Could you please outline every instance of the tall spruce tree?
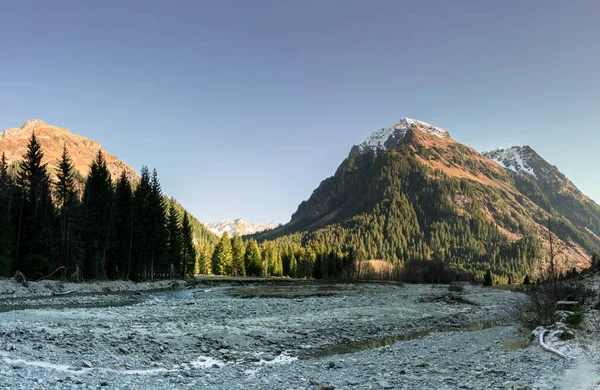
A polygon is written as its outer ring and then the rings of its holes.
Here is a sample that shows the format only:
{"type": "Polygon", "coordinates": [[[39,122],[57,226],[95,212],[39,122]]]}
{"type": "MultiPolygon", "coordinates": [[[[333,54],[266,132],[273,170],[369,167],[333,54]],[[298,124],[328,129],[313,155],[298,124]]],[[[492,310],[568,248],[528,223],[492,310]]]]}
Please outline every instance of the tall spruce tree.
{"type": "Polygon", "coordinates": [[[231,241],[232,249],[232,274],[236,276],[245,276],[246,272],[245,267],[244,254],[245,256],[245,247],[242,239],[238,236],[234,236],[231,241]]]}
{"type": "Polygon", "coordinates": [[[290,259],[289,268],[289,272],[288,276],[293,277],[297,277],[298,273],[298,266],[296,256],[293,254],[292,254],[290,259]]]}
{"type": "Polygon", "coordinates": [[[16,183],[17,192],[16,201],[16,211],[14,221],[16,234],[15,262],[13,267],[29,277],[37,278],[45,276],[53,271],[58,259],[55,230],[56,226],[56,219],[54,205],[52,201],[49,176],[45,164],[42,163],[43,153],[41,145],[33,132],[28,145],[27,150],[19,167],[16,183]]]}
{"type": "Polygon", "coordinates": [[[106,277],[105,269],[107,265],[107,257],[109,253],[111,233],[112,206],[113,190],[111,176],[102,152],[98,151],[96,158],[91,164],[83,195],[83,205],[84,221],[83,236],[85,248],[85,256],[83,264],[83,278],[88,279],[102,279],[106,277]]]}
{"type": "Polygon", "coordinates": [[[11,213],[14,196],[14,184],[8,173],[8,164],[4,152],[0,160],[0,276],[9,276],[12,272],[12,252],[14,233],[11,218],[11,213]]]}
{"type": "Polygon", "coordinates": [[[57,166],[57,179],[55,185],[55,194],[60,233],[60,242],[59,265],[65,267],[63,277],[69,274],[73,274],[81,265],[83,254],[83,249],[81,241],[79,225],[81,208],[77,185],[74,175],[74,168],[70,155],[64,145],[62,155],[57,166]]]}
{"type": "Polygon", "coordinates": [[[112,241],[110,261],[107,267],[107,277],[112,278],[126,279],[130,276],[133,245],[133,217],[132,213],[133,205],[133,194],[131,184],[124,170],[119,177],[116,186],[112,209],[113,210],[112,227],[112,241]]]}
{"type": "Polygon", "coordinates": [[[193,241],[193,233],[192,228],[189,217],[187,212],[184,212],[182,224],[182,247],[183,251],[182,255],[183,265],[183,269],[184,271],[182,277],[185,277],[186,274],[193,274],[194,272],[197,255],[195,247],[193,241]]]}
{"type": "Polygon", "coordinates": [[[182,239],[182,228],[180,224],[179,214],[178,213],[173,200],[170,203],[167,221],[167,229],[168,235],[167,246],[168,244],[167,253],[167,258],[169,262],[169,276],[173,278],[176,274],[180,276],[185,274],[185,270],[183,258],[182,239]]]}
{"type": "Polygon", "coordinates": [[[233,257],[232,259],[232,252],[231,243],[227,233],[224,233],[220,240],[217,244],[213,253],[212,260],[212,270],[213,274],[218,275],[227,275],[231,274],[233,257]]]}
{"type": "Polygon", "coordinates": [[[154,168],[151,179],[151,190],[149,200],[149,211],[151,219],[150,244],[150,278],[153,279],[158,275],[164,277],[169,274],[170,268],[166,256],[167,241],[168,235],[166,224],[167,215],[166,204],[162,193],[162,189],[158,177],[157,170],[154,168]]]}
{"type": "Polygon", "coordinates": [[[245,254],[245,258],[246,274],[249,276],[261,276],[262,269],[261,264],[262,262],[260,250],[256,240],[252,239],[246,242],[245,254]]]}
{"type": "Polygon", "coordinates": [[[149,171],[147,167],[143,166],[141,171],[141,175],[140,181],[134,192],[133,207],[133,244],[134,250],[132,256],[132,263],[129,278],[136,281],[145,280],[149,274],[149,260],[151,255],[150,246],[151,248],[152,217],[149,211],[150,207],[150,199],[152,190],[149,171]]]}

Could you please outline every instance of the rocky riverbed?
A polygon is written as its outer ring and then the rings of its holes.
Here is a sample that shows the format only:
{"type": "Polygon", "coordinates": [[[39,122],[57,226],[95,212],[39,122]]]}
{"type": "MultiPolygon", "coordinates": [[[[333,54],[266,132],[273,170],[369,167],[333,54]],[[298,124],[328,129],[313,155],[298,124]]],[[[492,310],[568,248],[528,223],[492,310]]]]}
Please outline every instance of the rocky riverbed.
{"type": "Polygon", "coordinates": [[[577,339],[567,342],[553,341],[556,347],[573,352],[575,359],[566,360],[542,350],[530,333],[514,321],[513,309],[525,298],[519,293],[466,285],[463,291],[450,292],[448,286],[296,283],[254,286],[209,286],[202,282],[190,286],[182,283],[136,284],[59,285],[54,282],[41,282],[26,288],[6,279],[0,283],[0,388],[17,389],[180,389],[495,389],[523,389],[594,388],[597,382],[595,357],[577,344],[577,339]]]}

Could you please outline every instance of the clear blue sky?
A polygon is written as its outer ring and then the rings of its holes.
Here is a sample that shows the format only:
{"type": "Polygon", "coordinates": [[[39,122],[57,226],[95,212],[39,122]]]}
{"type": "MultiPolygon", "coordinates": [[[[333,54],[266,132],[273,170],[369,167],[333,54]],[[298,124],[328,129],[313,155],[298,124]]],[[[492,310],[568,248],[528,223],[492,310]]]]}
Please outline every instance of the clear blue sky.
{"type": "Polygon", "coordinates": [[[29,118],[39,118],[101,142],[107,150],[139,170],[143,163],[158,169],[164,192],[177,198],[204,222],[239,216],[252,221],[285,222],[321,181],[332,174],[351,148],[376,129],[389,126],[405,115],[449,129],[452,137],[481,151],[501,146],[529,144],[591,197],[600,201],[598,166],[600,146],[600,3],[596,1],[365,1],[342,0],[262,1],[53,1],[7,1],[0,3],[0,129],[19,126],[29,118]]]}

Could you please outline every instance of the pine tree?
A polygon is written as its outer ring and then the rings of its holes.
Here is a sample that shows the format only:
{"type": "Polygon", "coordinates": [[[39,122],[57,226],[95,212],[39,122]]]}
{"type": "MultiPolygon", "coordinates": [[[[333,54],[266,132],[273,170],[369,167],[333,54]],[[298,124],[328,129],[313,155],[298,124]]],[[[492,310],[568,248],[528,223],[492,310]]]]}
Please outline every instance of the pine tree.
{"type": "Polygon", "coordinates": [[[8,164],[4,152],[0,160],[0,276],[9,276],[12,272],[12,251],[14,234],[11,217],[11,213],[14,195],[14,184],[8,173],[8,164]]]}
{"type": "Polygon", "coordinates": [[[167,228],[168,238],[167,242],[168,246],[167,252],[167,256],[169,263],[170,270],[174,270],[169,272],[171,278],[176,275],[181,276],[185,276],[185,264],[183,260],[182,235],[182,228],[180,224],[179,216],[173,200],[172,200],[169,207],[169,211],[167,219],[167,228]]]}
{"type": "Polygon", "coordinates": [[[195,264],[197,259],[197,255],[193,240],[193,232],[188,213],[184,212],[182,224],[182,245],[183,251],[182,255],[183,267],[183,278],[187,274],[194,274],[195,264]]]}
{"type": "Polygon", "coordinates": [[[261,276],[262,271],[261,266],[262,261],[259,247],[256,241],[252,239],[246,242],[245,257],[244,261],[246,269],[246,274],[249,276],[261,276]]]}
{"type": "Polygon", "coordinates": [[[111,247],[111,256],[110,264],[107,268],[107,277],[112,278],[126,279],[130,276],[131,268],[133,245],[133,194],[131,184],[124,170],[117,181],[112,208],[113,209],[112,230],[113,234],[112,238],[113,244],[111,247]]]}
{"type": "Polygon", "coordinates": [[[294,254],[292,254],[290,259],[289,270],[289,276],[293,278],[298,276],[298,267],[297,260],[294,254]]]}
{"type": "Polygon", "coordinates": [[[111,261],[107,259],[110,249],[113,190],[111,176],[102,152],[98,151],[97,155],[90,166],[90,170],[86,182],[82,201],[84,218],[83,239],[85,247],[85,256],[83,264],[83,278],[88,279],[102,279],[106,277],[106,266],[112,267],[111,261]]]}
{"type": "Polygon", "coordinates": [[[58,258],[56,237],[55,233],[56,227],[56,219],[54,205],[52,201],[49,176],[45,164],[42,164],[43,154],[42,147],[33,133],[19,168],[16,183],[17,192],[16,203],[16,211],[14,220],[16,235],[15,262],[15,269],[23,272],[26,276],[35,278],[42,277],[54,271],[58,258]]]}
{"type": "Polygon", "coordinates": [[[213,253],[212,260],[212,270],[213,274],[218,275],[230,275],[232,271],[232,264],[233,260],[231,242],[227,234],[228,233],[224,233],[220,240],[217,244],[213,253]]]}
{"type": "Polygon", "coordinates": [[[151,183],[151,190],[149,200],[149,211],[151,218],[151,231],[150,276],[152,280],[156,274],[162,275],[166,275],[170,272],[170,267],[166,257],[167,240],[168,236],[166,225],[166,204],[163,196],[161,187],[156,169],[154,169],[152,174],[151,183]]]}
{"type": "Polygon", "coordinates": [[[245,249],[243,241],[240,236],[234,236],[231,241],[233,258],[232,267],[232,274],[236,276],[245,276],[246,272],[245,267],[244,254],[245,256],[245,249]]]}
{"type": "Polygon", "coordinates": [[[196,273],[203,274],[210,274],[212,269],[212,256],[213,250],[209,244],[205,243],[199,248],[199,252],[197,258],[196,273]]]}
{"type": "Polygon", "coordinates": [[[59,265],[65,267],[62,277],[74,273],[81,265],[83,254],[83,249],[81,241],[79,225],[81,205],[78,193],[77,184],[74,175],[74,168],[70,155],[64,145],[62,155],[57,167],[57,179],[55,186],[57,209],[60,227],[60,256],[59,265]]]}
{"type": "Polygon", "coordinates": [[[149,271],[149,266],[151,239],[151,232],[152,218],[149,211],[150,205],[150,198],[152,190],[150,182],[150,174],[147,166],[142,166],[140,181],[134,192],[133,207],[133,246],[132,263],[129,278],[136,281],[144,280],[148,277],[149,271]]]}

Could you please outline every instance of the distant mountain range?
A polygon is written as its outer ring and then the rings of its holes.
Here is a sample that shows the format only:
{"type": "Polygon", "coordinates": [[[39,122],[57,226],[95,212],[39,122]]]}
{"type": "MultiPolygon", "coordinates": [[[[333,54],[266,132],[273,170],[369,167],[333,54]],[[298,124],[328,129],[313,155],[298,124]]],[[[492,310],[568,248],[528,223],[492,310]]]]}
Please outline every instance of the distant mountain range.
{"type": "MultiPolygon", "coordinates": [[[[102,151],[114,182],[124,170],[128,178],[135,184],[139,179],[138,173],[126,163],[106,151],[99,142],[87,138],[73,133],[67,129],[51,125],[39,119],[27,120],[24,125],[18,128],[10,128],[0,133],[0,156],[4,151],[8,162],[12,164],[14,169],[26,151],[29,140],[34,132],[43,149],[44,155],[43,163],[46,163],[51,176],[54,176],[55,167],[60,158],[65,145],[71,157],[78,180],[83,181],[87,176],[91,162],[97,155],[98,151],[102,151]]],[[[194,240],[196,244],[214,243],[217,238],[200,223],[194,216],[190,214],[195,236],[194,240]]],[[[183,212],[183,207],[177,203],[178,211],[183,212]]]]}
{"type": "Polygon", "coordinates": [[[545,249],[548,235],[545,226],[550,215],[560,228],[552,233],[566,248],[559,262],[561,270],[580,268],[588,264],[591,253],[597,251],[600,244],[600,207],[583,193],[554,166],[548,163],[529,146],[514,147],[481,153],[452,139],[447,130],[414,119],[402,118],[396,125],[376,131],[363,142],[353,147],[333,176],[322,181],[307,201],[302,202],[287,224],[254,236],[260,240],[285,240],[311,246],[327,245],[342,250],[350,248],[361,253],[368,259],[382,259],[401,264],[404,269],[416,265],[429,267],[428,262],[439,260],[457,274],[482,273],[489,268],[499,275],[518,275],[539,273],[546,260],[545,249]]]}
{"type": "Polygon", "coordinates": [[[259,223],[251,223],[240,218],[238,219],[227,219],[219,222],[207,223],[206,226],[208,230],[220,237],[225,233],[227,233],[229,237],[236,236],[242,236],[262,232],[268,230],[273,229],[277,226],[272,223],[263,224],[259,223]]]}

